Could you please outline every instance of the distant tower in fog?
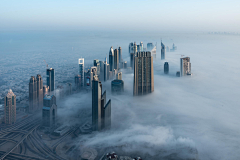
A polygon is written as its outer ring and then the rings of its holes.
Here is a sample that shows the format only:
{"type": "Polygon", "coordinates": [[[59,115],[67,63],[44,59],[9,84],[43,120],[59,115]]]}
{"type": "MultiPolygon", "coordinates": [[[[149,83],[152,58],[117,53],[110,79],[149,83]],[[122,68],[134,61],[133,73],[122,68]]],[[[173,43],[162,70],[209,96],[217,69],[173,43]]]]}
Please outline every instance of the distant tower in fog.
{"type": "Polygon", "coordinates": [[[109,59],[110,71],[113,71],[114,69],[114,51],[112,45],[109,52],[109,59]]]}
{"type": "Polygon", "coordinates": [[[118,49],[118,57],[119,61],[118,59],[118,63],[119,65],[122,61],[122,48],[120,46],[118,49]]]}
{"type": "Polygon", "coordinates": [[[79,68],[79,74],[81,77],[81,85],[83,88],[84,84],[84,58],[79,58],[78,62],[79,68]]]}
{"type": "Polygon", "coordinates": [[[13,90],[9,89],[8,93],[4,99],[4,118],[5,124],[14,124],[16,121],[16,95],[11,91],[13,90]]]}
{"type": "Polygon", "coordinates": [[[75,88],[78,90],[76,91],[80,91],[81,85],[81,75],[76,75],[75,78],[75,88]]]}
{"type": "Polygon", "coordinates": [[[48,69],[47,70],[47,74],[46,72],[47,76],[47,86],[49,86],[49,92],[50,92],[54,91],[55,87],[55,76],[54,69],[52,68],[48,69]]]}
{"type": "Polygon", "coordinates": [[[161,42],[161,58],[162,60],[165,59],[165,55],[166,49],[165,45],[161,42]]]}
{"type": "Polygon", "coordinates": [[[141,95],[142,95],[153,92],[154,90],[154,83],[153,64],[153,57],[151,56],[151,52],[147,51],[147,52],[142,51],[144,52],[137,52],[137,53],[134,60],[134,87],[133,94],[134,96],[141,95]]]}
{"type": "Polygon", "coordinates": [[[169,66],[168,62],[165,62],[164,65],[164,73],[167,74],[169,73],[169,66]]]}

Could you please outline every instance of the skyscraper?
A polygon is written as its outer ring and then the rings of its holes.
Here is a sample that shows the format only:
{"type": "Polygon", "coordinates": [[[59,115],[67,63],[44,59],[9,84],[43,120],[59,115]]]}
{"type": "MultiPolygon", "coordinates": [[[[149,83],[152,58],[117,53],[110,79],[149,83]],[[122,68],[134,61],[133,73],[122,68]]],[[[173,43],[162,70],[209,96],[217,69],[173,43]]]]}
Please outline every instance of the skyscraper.
{"type": "Polygon", "coordinates": [[[106,90],[102,95],[102,85],[97,76],[94,76],[92,83],[92,127],[93,131],[97,131],[110,127],[111,123],[111,99],[106,105],[106,90]]]}
{"type": "Polygon", "coordinates": [[[119,58],[118,49],[115,49],[114,52],[114,69],[118,70],[119,68],[119,58]]]}
{"type": "Polygon", "coordinates": [[[140,51],[143,51],[143,42],[140,42],[140,51]]]}
{"type": "Polygon", "coordinates": [[[51,95],[45,95],[43,102],[42,114],[42,118],[43,126],[51,128],[55,126],[56,125],[57,113],[56,97],[53,95],[49,96],[51,95]]]}
{"type": "Polygon", "coordinates": [[[36,78],[37,80],[37,97],[38,103],[37,110],[41,109],[43,106],[43,82],[42,78],[40,74],[37,74],[36,78]]]}
{"type": "Polygon", "coordinates": [[[168,62],[165,62],[164,65],[164,73],[167,74],[169,73],[169,66],[168,62]]]}
{"type": "Polygon", "coordinates": [[[109,64],[108,65],[107,61],[105,61],[104,66],[104,81],[106,81],[110,78],[107,77],[109,77],[109,73],[110,69],[109,64]]]}
{"type": "Polygon", "coordinates": [[[93,65],[97,68],[97,74],[100,79],[100,63],[98,59],[96,59],[93,61],[93,65]]]}
{"type": "Polygon", "coordinates": [[[135,55],[134,53],[130,53],[130,66],[133,70],[134,65],[134,61],[135,55]]]}
{"type": "Polygon", "coordinates": [[[146,52],[142,51],[144,52],[137,52],[136,57],[135,55],[134,72],[134,88],[133,95],[142,95],[153,92],[154,90],[154,83],[153,64],[153,59],[151,55],[151,52],[146,52]]]}
{"type": "Polygon", "coordinates": [[[47,85],[43,85],[43,98],[44,96],[49,94],[49,87],[47,85]]]}
{"type": "Polygon", "coordinates": [[[54,69],[50,68],[51,69],[47,69],[47,74],[46,72],[47,76],[47,86],[49,86],[49,92],[50,92],[54,91],[55,87],[55,76],[54,69]]]}
{"type": "Polygon", "coordinates": [[[122,61],[122,48],[120,46],[118,49],[118,56],[119,60],[118,63],[119,65],[122,61]]]}
{"type": "Polygon", "coordinates": [[[161,58],[162,60],[165,59],[165,55],[166,49],[165,45],[161,42],[161,58]]]}
{"type": "Polygon", "coordinates": [[[114,51],[112,45],[109,52],[109,59],[110,71],[113,71],[114,69],[114,51]]]}
{"type": "Polygon", "coordinates": [[[4,116],[5,124],[14,124],[16,121],[16,95],[11,91],[13,90],[9,89],[8,93],[4,99],[5,100],[4,105],[4,116]]]}
{"type": "Polygon", "coordinates": [[[154,45],[152,44],[154,43],[147,43],[147,50],[150,51],[152,50],[154,45]]]}
{"type": "Polygon", "coordinates": [[[132,53],[133,51],[133,43],[132,41],[129,45],[129,53],[132,53]]]}
{"type": "Polygon", "coordinates": [[[116,79],[118,80],[122,80],[122,72],[118,72],[116,75],[116,79]]]}
{"type": "Polygon", "coordinates": [[[185,58],[180,58],[180,76],[191,75],[191,68],[190,57],[183,57],[185,58]]]}
{"type": "Polygon", "coordinates": [[[124,90],[124,81],[119,79],[115,79],[117,80],[113,80],[111,83],[111,91],[113,94],[117,93],[118,94],[123,92],[124,90]]]}
{"type": "Polygon", "coordinates": [[[75,88],[78,90],[76,91],[80,91],[81,85],[81,75],[76,75],[75,78],[75,88]]]}
{"type": "Polygon", "coordinates": [[[133,49],[134,56],[137,52],[137,47],[136,42],[134,42],[133,49]]]}
{"type": "Polygon", "coordinates": [[[79,68],[79,75],[80,75],[82,79],[81,80],[81,86],[84,87],[84,69],[85,71],[84,64],[84,58],[79,58],[78,62],[79,68]]]}
{"type": "Polygon", "coordinates": [[[31,114],[34,110],[35,111],[36,108],[38,104],[37,91],[37,81],[35,77],[36,76],[31,76],[29,83],[29,111],[31,114]]]}

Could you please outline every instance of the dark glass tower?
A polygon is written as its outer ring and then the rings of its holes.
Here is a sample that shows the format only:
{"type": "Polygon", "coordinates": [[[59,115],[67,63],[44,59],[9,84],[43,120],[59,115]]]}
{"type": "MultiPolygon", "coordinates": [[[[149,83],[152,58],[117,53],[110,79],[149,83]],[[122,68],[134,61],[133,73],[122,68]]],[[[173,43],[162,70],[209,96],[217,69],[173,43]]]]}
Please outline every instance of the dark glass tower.
{"type": "Polygon", "coordinates": [[[168,62],[165,62],[164,65],[164,73],[167,74],[169,73],[169,66],[168,62]]]}
{"type": "Polygon", "coordinates": [[[115,49],[114,52],[114,69],[118,70],[119,68],[119,56],[118,49],[115,49]]]}
{"type": "Polygon", "coordinates": [[[113,47],[111,47],[109,53],[109,59],[110,71],[113,71],[114,69],[114,52],[113,47]]]}
{"type": "Polygon", "coordinates": [[[50,68],[51,69],[47,69],[47,74],[46,72],[47,76],[47,86],[49,86],[49,92],[54,91],[55,85],[55,76],[54,69],[50,68]]]}
{"type": "Polygon", "coordinates": [[[166,49],[165,45],[161,42],[161,58],[162,60],[165,59],[165,55],[166,49]]]}

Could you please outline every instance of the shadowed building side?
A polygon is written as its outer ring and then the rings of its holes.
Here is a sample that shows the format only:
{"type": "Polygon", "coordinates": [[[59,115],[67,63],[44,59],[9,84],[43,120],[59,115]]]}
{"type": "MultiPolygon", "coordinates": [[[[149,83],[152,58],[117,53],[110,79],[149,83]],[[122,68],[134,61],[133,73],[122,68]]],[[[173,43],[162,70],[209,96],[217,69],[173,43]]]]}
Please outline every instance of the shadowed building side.
{"type": "Polygon", "coordinates": [[[8,93],[4,99],[4,120],[5,124],[14,124],[16,121],[16,95],[12,92],[11,88],[8,92],[8,93]]]}
{"type": "Polygon", "coordinates": [[[135,61],[134,66],[134,85],[133,94],[134,96],[141,95],[142,95],[153,92],[154,90],[154,84],[153,61],[153,57],[151,56],[151,52],[147,51],[148,52],[137,52],[137,53],[134,60],[135,61]]]}
{"type": "Polygon", "coordinates": [[[49,96],[51,95],[45,95],[43,102],[42,115],[42,124],[43,126],[48,128],[51,129],[56,125],[57,113],[56,97],[53,95],[49,96]]]}

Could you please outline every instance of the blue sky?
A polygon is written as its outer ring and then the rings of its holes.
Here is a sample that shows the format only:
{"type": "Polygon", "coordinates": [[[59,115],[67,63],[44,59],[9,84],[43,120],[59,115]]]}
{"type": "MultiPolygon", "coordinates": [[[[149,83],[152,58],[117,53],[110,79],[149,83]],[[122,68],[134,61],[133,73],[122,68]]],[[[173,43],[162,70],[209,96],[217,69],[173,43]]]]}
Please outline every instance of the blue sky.
{"type": "Polygon", "coordinates": [[[54,29],[63,30],[81,29],[120,30],[148,30],[177,31],[223,31],[240,32],[240,0],[234,0],[229,1],[225,0],[145,0],[97,0],[86,1],[76,0],[10,0],[2,0],[0,3],[0,30],[30,30],[50,30],[54,29]]]}

